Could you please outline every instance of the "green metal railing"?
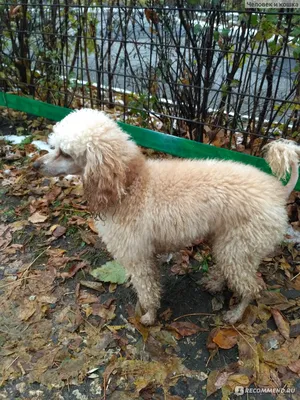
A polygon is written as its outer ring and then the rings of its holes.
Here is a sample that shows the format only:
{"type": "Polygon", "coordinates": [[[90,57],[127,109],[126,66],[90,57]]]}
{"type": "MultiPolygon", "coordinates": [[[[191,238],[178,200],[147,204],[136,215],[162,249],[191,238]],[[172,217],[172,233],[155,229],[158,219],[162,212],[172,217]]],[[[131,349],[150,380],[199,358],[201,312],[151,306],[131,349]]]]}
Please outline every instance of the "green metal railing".
{"type": "MultiPolygon", "coordinates": [[[[132,137],[138,145],[148,148],[167,153],[178,157],[185,158],[201,159],[210,158],[229,160],[246,164],[252,165],[265,172],[271,174],[271,170],[265,160],[261,158],[201,143],[174,136],[153,131],[119,122],[120,127],[132,137]]],[[[0,106],[3,106],[55,121],[59,121],[71,112],[71,109],[61,107],[31,99],[31,98],[0,92],[0,106]]],[[[300,190],[300,179],[296,186],[296,190],[300,190]]]]}

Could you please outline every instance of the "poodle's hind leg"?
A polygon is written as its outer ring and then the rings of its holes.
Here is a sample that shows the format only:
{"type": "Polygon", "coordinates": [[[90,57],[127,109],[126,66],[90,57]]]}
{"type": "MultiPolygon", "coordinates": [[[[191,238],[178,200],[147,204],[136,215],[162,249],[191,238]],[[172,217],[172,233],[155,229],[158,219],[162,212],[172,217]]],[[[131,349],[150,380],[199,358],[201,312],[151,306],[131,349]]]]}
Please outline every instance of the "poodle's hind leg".
{"type": "Polygon", "coordinates": [[[141,318],[141,323],[145,325],[153,325],[155,322],[157,311],[160,305],[161,292],[161,288],[158,269],[155,264],[154,260],[147,260],[139,263],[133,270],[131,265],[131,281],[137,293],[139,303],[144,313],[141,318]]]}
{"type": "Polygon", "coordinates": [[[201,279],[201,284],[204,286],[205,290],[209,291],[212,294],[216,294],[214,293],[220,292],[224,289],[226,282],[225,278],[220,268],[216,265],[209,267],[207,274],[201,279]]]}
{"type": "Polygon", "coordinates": [[[262,286],[258,280],[256,275],[262,255],[264,251],[260,249],[256,254],[253,248],[249,246],[249,242],[243,239],[242,235],[231,236],[230,241],[228,241],[228,237],[219,237],[212,248],[218,265],[222,272],[222,274],[225,278],[228,286],[234,293],[240,297],[240,302],[233,308],[225,314],[224,319],[227,323],[233,324],[241,319],[245,310],[251,301],[258,297],[261,290],[262,286]]]}

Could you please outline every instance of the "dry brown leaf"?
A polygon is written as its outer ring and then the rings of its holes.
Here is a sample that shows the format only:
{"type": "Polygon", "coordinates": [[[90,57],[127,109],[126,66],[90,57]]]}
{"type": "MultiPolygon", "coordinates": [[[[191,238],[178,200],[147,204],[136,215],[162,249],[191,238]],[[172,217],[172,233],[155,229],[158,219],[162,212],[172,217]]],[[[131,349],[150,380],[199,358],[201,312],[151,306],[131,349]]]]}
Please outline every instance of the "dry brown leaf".
{"type": "Polygon", "coordinates": [[[80,232],[82,240],[87,244],[95,245],[98,239],[98,235],[94,234],[93,233],[88,231],[83,231],[83,230],[80,232]]]}
{"type": "Polygon", "coordinates": [[[82,290],[79,292],[79,296],[77,300],[79,304],[86,304],[99,303],[99,297],[86,291],[82,290]]]}
{"type": "Polygon", "coordinates": [[[97,234],[98,234],[98,232],[95,225],[95,221],[92,219],[88,219],[88,225],[92,232],[93,232],[97,234]]]}
{"type": "Polygon", "coordinates": [[[272,349],[276,349],[280,348],[283,344],[285,340],[281,334],[277,331],[270,331],[265,334],[261,335],[260,334],[259,341],[262,345],[264,350],[268,351],[272,349]]]}
{"type": "Polygon", "coordinates": [[[241,373],[248,376],[251,379],[255,380],[258,374],[259,370],[259,357],[257,349],[257,345],[256,341],[254,337],[247,336],[247,338],[239,336],[238,340],[239,360],[241,364],[239,371],[241,373]]]}
{"type": "Polygon", "coordinates": [[[27,321],[36,311],[36,303],[33,301],[25,301],[23,305],[20,308],[18,312],[18,317],[23,321],[27,321]]]}
{"type": "Polygon", "coordinates": [[[299,290],[300,292],[300,275],[298,275],[297,278],[292,281],[292,285],[295,290],[299,290]]]}
{"type": "Polygon", "coordinates": [[[58,300],[56,296],[50,294],[48,295],[42,295],[37,298],[38,301],[42,303],[55,304],[57,301],[58,300]]]}
{"type": "Polygon", "coordinates": [[[220,373],[218,370],[214,370],[209,374],[206,387],[207,397],[208,397],[212,394],[216,392],[218,389],[215,384],[218,377],[220,373]]]}
{"type": "Polygon", "coordinates": [[[212,339],[214,343],[216,343],[220,348],[225,349],[229,349],[233,347],[237,344],[239,333],[235,330],[231,328],[226,328],[224,329],[220,329],[212,339]]]}
{"type": "Polygon", "coordinates": [[[159,317],[161,317],[159,318],[165,321],[169,321],[171,317],[173,312],[172,312],[171,308],[166,309],[164,312],[161,313],[159,317]]]}
{"type": "Polygon", "coordinates": [[[116,283],[110,283],[109,286],[109,293],[114,293],[116,290],[118,286],[118,284],[116,283]]]}
{"type": "Polygon", "coordinates": [[[260,352],[260,359],[271,366],[283,366],[287,367],[299,359],[300,351],[300,336],[295,339],[296,340],[290,341],[286,341],[284,345],[280,349],[274,350],[265,351],[259,346],[260,352]]]}
{"type": "Polygon", "coordinates": [[[24,245],[20,244],[13,244],[5,248],[4,253],[10,255],[15,254],[19,251],[23,250],[24,249],[24,245]]]}
{"type": "Polygon", "coordinates": [[[77,264],[75,264],[70,268],[68,272],[57,273],[59,274],[57,275],[61,277],[64,279],[73,277],[79,270],[84,268],[88,266],[88,264],[84,261],[81,262],[77,264]]]}
{"type": "Polygon", "coordinates": [[[53,231],[52,233],[54,237],[58,238],[64,235],[67,229],[65,228],[67,227],[60,226],[56,226],[56,227],[53,231]]]}
{"type": "Polygon", "coordinates": [[[80,283],[81,285],[89,288],[99,292],[105,292],[105,288],[104,288],[102,283],[100,282],[91,281],[81,280],[80,283]]]}
{"type": "Polygon", "coordinates": [[[289,308],[294,304],[292,304],[288,301],[286,297],[283,296],[280,292],[270,291],[263,291],[258,301],[258,304],[262,304],[266,305],[271,306],[278,309],[279,310],[284,310],[289,308]]]}
{"type": "Polygon", "coordinates": [[[241,386],[245,387],[249,386],[250,382],[249,377],[245,375],[241,374],[231,374],[228,378],[227,383],[226,381],[226,386],[229,386],[232,392],[237,386],[241,386]]]}
{"type": "Polygon", "coordinates": [[[26,220],[19,220],[17,221],[16,221],[10,224],[11,230],[13,232],[18,231],[24,229],[24,227],[28,225],[28,221],[26,220]]]}
{"type": "Polygon", "coordinates": [[[136,317],[131,317],[127,319],[137,330],[142,336],[144,342],[146,342],[149,336],[149,329],[151,328],[144,326],[144,325],[140,323],[140,318],[136,317]]]}
{"type": "Polygon", "coordinates": [[[173,330],[174,330],[182,337],[190,336],[197,333],[207,331],[209,330],[200,327],[190,322],[174,322],[169,325],[168,326],[168,330],[169,328],[173,330]]]}
{"type": "Polygon", "coordinates": [[[92,304],[92,314],[96,316],[96,315],[104,319],[106,322],[112,320],[116,317],[115,311],[116,309],[116,305],[112,304],[107,309],[104,304],[100,304],[96,303],[97,304],[92,304]]]}
{"type": "Polygon", "coordinates": [[[296,337],[300,335],[300,319],[295,319],[297,320],[291,321],[290,332],[290,337],[296,337]]]}
{"type": "Polygon", "coordinates": [[[300,360],[296,360],[298,361],[293,362],[289,365],[288,366],[289,369],[293,372],[299,375],[300,375],[300,360]]]}
{"type": "Polygon", "coordinates": [[[49,204],[55,201],[62,191],[62,188],[56,185],[54,185],[49,192],[45,195],[45,199],[47,200],[49,204]]]}
{"type": "Polygon", "coordinates": [[[2,224],[1,226],[0,224],[0,247],[2,250],[6,248],[11,242],[12,240],[12,236],[10,230],[10,226],[2,224]]]}
{"type": "Polygon", "coordinates": [[[258,314],[258,307],[257,307],[253,305],[249,305],[246,309],[243,315],[241,323],[249,326],[253,325],[253,324],[257,318],[258,314]]]}
{"type": "Polygon", "coordinates": [[[282,336],[287,340],[289,339],[290,335],[290,327],[289,323],[285,317],[280,313],[280,311],[274,308],[271,308],[271,312],[278,329],[282,336]]]}
{"type": "Polygon", "coordinates": [[[262,362],[260,362],[259,365],[258,374],[257,374],[255,382],[259,385],[265,387],[272,387],[273,385],[271,378],[271,366],[262,362]]]}
{"type": "Polygon", "coordinates": [[[222,328],[215,328],[210,331],[210,332],[207,339],[206,346],[208,350],[214,350],[218,349],[218,348],[217,344],[213,341],[213,339],[217,334],[220,330],[222,328]]]}
{"type": "Polygon", "coordinates": [[[168,393],[168,388],[176,382],[177,376],[181,377],[188,373],[189,377],[193,371],[189,371],[182,363],[180,359],[176,357],[169,357],[163,362],[155,361],[125,360],[121,358],[115,361],[115,360],[107,367],[103,375],[105,381],[117,379],[118,375],[127,378],[125,380],[132,379],[136,389],[136,394],[132,398],[136,397],[142,389],[155,382],[155,384],[162,387],[165,393],[168,393]]]}
{"type": "Polygon", "coordinates": [[[28,221],[34,224],[42,223],[46,221],[49,217],[49,216],[38,213],[40,212],[35,212],[35,213],[31,215],[28,219],[28,221]]]}
{"type": "Polygon", "coordinates": [[[259,319],[263,322],[264,322],[268,321],[271,317],[272,313],[271,315],[270,307],[264,304],[258,304],[258,313],[257,315],[259,319]]]}

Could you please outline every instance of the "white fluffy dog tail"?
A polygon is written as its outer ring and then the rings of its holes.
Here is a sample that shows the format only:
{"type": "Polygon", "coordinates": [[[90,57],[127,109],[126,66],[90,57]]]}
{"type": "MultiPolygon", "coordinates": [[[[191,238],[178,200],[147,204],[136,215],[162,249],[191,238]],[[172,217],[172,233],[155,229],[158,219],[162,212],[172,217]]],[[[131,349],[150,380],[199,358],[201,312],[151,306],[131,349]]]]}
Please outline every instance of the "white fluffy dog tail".
{"type": "Polygon", "coordinates": [[[300,153],[300,147],[295,142],[283,139],[279,139],[281,140],[274,141],[263,147],[264,157],[270,166],[273,173],[280,179],[285,179],[287,174],[290,173],[290,177],[289,181],[285,187],[286,191],[286,197],[288,198],[290,194],[293,190],[298,180],[299,174],[299,168],[298,168],[300,153]]]}

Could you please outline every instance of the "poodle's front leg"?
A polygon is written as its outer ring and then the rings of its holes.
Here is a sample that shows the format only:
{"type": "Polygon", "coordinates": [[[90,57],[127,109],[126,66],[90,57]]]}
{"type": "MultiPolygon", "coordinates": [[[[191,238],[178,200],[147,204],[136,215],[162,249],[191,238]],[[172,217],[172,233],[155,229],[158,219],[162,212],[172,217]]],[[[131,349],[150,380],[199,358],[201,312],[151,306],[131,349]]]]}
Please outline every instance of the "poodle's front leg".
{"type": "Polygon", "coordinates": [[[160,305],[161,289],[159,274],[158,270],[153,259],[150,261],[144,261],[140,263],[133,268],[133,270],[131,266],[131,281],[137,293],[139,303],[142,309],[145,314],[141,317],[141,323],[145,325],[151,325],[155,323],[157,311],[160,305]]]}

